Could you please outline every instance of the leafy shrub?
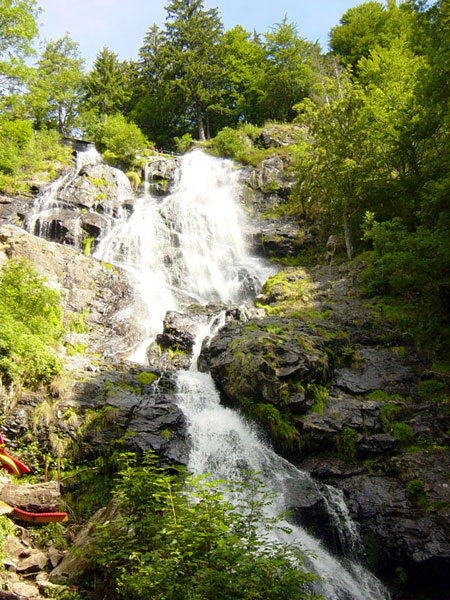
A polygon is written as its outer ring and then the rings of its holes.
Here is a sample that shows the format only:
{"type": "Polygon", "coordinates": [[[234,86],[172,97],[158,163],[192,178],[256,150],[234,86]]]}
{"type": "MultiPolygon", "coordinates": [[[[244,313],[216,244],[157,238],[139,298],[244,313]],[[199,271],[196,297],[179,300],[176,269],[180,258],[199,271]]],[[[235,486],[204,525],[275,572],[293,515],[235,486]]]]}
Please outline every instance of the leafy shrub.
{"type": "Polygon", "coordinates": [[[145,136],[136,124],[128,122],[122,114],[116,114],[107,117],[105,121],[97,123],[94,133],[96,145],[103,151],[105,160],[111,164],[122,163],[129,164],[135,159],[137,155],[144,151],[149,144],[145,136]]]}
{"type": "Polygon", "coordinates": [[[70,148],[60,143],[60,136],[57,131],[40,130],[34,134],[30,122],[17,120],[4,123],[0,132],[0,190],[11,193],[17,190],[27,191],[27,181],[31,175],[37,171],[46,171],[54,178],[56,174],[54,167],[56,162],[67,162],[71,154],[70,148]]]}
{"type": "Polygon", "coordinates": [[[154,458],[150,456],[142,466],[129,465],[122,473],[114,492],[122,516],[97,528],[95,542],[90,553],[91,566],[102,576],[96,578],[97,588],[104,581],[116,599],[139,600],[143,598],[181,600],[189,599],[216,600],[256,600],[262,597],[266,600],[297,600],[314,598],[307,585],[316,577],[305,572],[302,565],[303,556],[298,550],[270,541],[270,534],[276,525],[264,515],[263,508],[270,500],[258,481],[250,476],[248,483],[231,486],[234,495],[238,500],[236,508],[224,499],[223,483],[209,483],[201,479],[184,481],[180,474],[166,473],[157,466],[154,458]]]}
{"type": "Polygon", "coordinates": [[[0,275],[0,377],[3,384],[22,384],[33,387],[41,383],[48,384],[61,369],[60,361],[56,358],[50,347],[57,345],[63,333],[59,293],[46,286],[45,282],[26,261],[10,261],[0,275]]]}
{"type": "Polygon", "coordinates": [[[389,302],[398,300],[400,304],[397,311],[392,311],[399,326],[413,335],[418,345],[436,355],[449,349],[450,331],[450,237],[448,229],[444,224],[437,224],[435,228],[420,226],[414,231],[409,231],[401,220],[397,218],[381,223],[376,222],[372,213],[366,213],[363,238],[373,243],[373,252],[369,259],[367,268],[363,276],[365,291],[368,295],[383,295],[389,297],[389,302]]]}
{"type": "Polygon", "coordinates": [[[236,130],[229,127],[224,127],[212,141],[212,148],[215,154],[219,156],[228,157],[239,161],[248,146],[248,143],[245,138],[236,130]]]}
{"type": "Polygon", "coordinates": [[[177,152],[183,154],[187,152],[190,148],[192,144],[192,136],[188,133],[187,133],[183,135],[184,136],[174,138],[175,148],[177,152]]]}

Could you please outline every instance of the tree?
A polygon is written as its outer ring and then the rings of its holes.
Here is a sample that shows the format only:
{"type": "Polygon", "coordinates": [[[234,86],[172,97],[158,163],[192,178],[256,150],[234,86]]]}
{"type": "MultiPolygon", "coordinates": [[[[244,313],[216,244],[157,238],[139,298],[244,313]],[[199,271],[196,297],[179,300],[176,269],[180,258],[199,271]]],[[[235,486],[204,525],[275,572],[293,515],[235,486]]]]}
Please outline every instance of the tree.
{"type": "Polygon", "coordinates": [[[390,189],[390,197],[396,199],[396,206],[391,206],[391,214],[385,213],[384,217],[401,216],[411,221],[417,208],[418,198],[417,192],[419,188],[423,169],[431,139],[423,130],[425,113],[423,103],[417,95],[419,76],[428,70],[425,59],[413,54],[406,39],[400,36],[387,48],[378,47],[370,51],[368,58],[362,58],[358,64],[359,82],[364,87],[367,110],[372,114],[373,126],[372,135],[378,135],[379,145],[382,150],[386,173],[390,174],[386,182],[390,189]]]}
{"type": "Polygon", "coordinates": [[[312,82],[312,75],[307,61],[313,45],[298,36],[297,27],[292,23],[288,23],[286,16],[282,22],[275,24],[269,33],[265,34],[265,42],[264,47],[266,55],[267,65],[266,76],[263,83],[264,95],[261,101],[262,108],[265,118],[286,121],[292,120],[295,116],[293,106],[307,96],[312,82]]]}
{"type": "Polygon", "coordinates": [[[407,35],[411,27],[411,16],[409,11],[402,6],[397,6],[396,0],[388,0],[386,7],[380,2],[371,0],[346,11],[340,20],[340,24],[330,30],[330,46],[333,52],[339,55],[344,63],[355,68],[359,60],[363,57],[368,57],[370,51],[377,46],[385,47],[389,46],[390,42],[400,34],[407,35]]]}
{"type": "Polygon", "coordinates": [[[231,124],[245,121],[255,124],[261,124],[264,119],[260,109],[260,103],[264,93],[265,72],[268,65],[266,59],[264,49],[257,36],[253,36],[239,25],[225,32],[222,39],[223,51],[223,61],[226,79],[224,97],[225,103],[231,114],[231,124]]]}
{"type": "Polygon", "coordinates": [[[157,141],[158,145],[170,146],[172,139],[176,136],[182,136],[190,127],[185,117],[187,109],[187,102],[183,95],[176,90],[172,84],[169,70],[170,66],[170,49],[164,32],[155,23],[148,31],[144,39],[143,45],[139,51],[139,60],[137,66],[137,78],[130,116],[151,139],[157,141]]]}
{"type": "Polygon", "coordinates": [[[334,97],[319,107],[309,100],[295,107],[300,113],[298,120],[307,127],[310,138],[307,146],[303,149],[308,170],[301,168],[301,173],[310,192],[320,194],[317,199],[323,210],[342,222],[343,226],[348,257],[352,259],[354,254],[351,230],[351,220],[365,208],[372,191],[384,174],[380,161],[380,150],[378,144],[378,137],[374,133],[374,121],[371,114],[367,109],[364,91],[359,84],[353,83],[348,78],[341,82],[334,92],[334,97]]]}
{"type": "Polygon", "coordinates": [[[127,65],[119,61],[116,54],[105,47],[98,54],[92,69],[88,75],[85,82],[85,103],[88,108],[92,108],[97,113],[103,115],[110,115],[117,112],[121,112],[125,107],[131,96],[131,91],[127,74],[127,65]]]}
{"type": "Polygon", "coordinates": [[[46,125],[57,128],[60,133],[67,135],[71,132],[75,125],[82,96],[84,74],[82,69],[84,62],[80,54],[78,44],[70,39],[69,35],[67,34],[58,40],[48,42],[38,62],[34,83],[31,88],[30,101],[34,109],[37,126],[46,125]]]}
{"type": "Polygon", "coordinates": [[[33,53],[32,42],[38,32],[36,20],[38,15],[38,9],[35,0],[0,0],[0,97],[2,108],[11,103],[11,96],[26,79],[28,72],[23,59],[33,53]],[[9,95],[10,101],[6,102],[9,95]]]}
{"type": "Polygon", "coordinates": [[[221,47],[220,41],[223,27],[219,17],[217,9],[204,10],[202,0],[171,0],[166,7],[167,15],[165,36],[168,43],[169,54],[166,75],[169,79],[172,90],[185,98],[188,108],[197,124],[199,139],[204,140],[210,135],[210,117],[215,111],[220,110],[221,84],[223,73],[221,62],[221,47]]]}

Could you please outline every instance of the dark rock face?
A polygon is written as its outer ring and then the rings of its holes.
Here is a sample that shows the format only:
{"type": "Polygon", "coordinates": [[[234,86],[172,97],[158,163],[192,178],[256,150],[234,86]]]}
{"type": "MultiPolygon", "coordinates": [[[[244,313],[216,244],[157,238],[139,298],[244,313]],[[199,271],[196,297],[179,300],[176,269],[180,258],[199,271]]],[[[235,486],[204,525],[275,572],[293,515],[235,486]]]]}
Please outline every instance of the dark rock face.
{"type": "Polygon", "coordinates": [[[213,338],[208,348],[203,349],[199,364],[201,370],[209,370],[229,401],[239,405],[244,397],[255,402],[265,402],[277,405],[290,402],[292,407],[300,408],[304,403],[303,389],[298,387],[311,381],[325,381],[328,368],[328,358],[321,340],[310,330],[301,323],[275,317],[267,317],[259,320],[251,319],[245,324],[229,323],[220,331],[220,335],[213,338]]]}
{"type": "MultiPolygon", "coordinates": [[[[259,403],[273,405],[298,431],[301,446],[286,453],[290,460],[325,484],[341,490],[350,514],[359,525],[363,547],[361,559],[391,584],[397,569],[404,569],[412,592],[399,590],[397,598],[419,600],[417,589],[433,588],[438,595],[446,586],[446,572],[450,564],[450,524],[448,504],[448,466],[449,420],[448,411],[431,402],[425,403],[417,399],[417,386],[421,379],[430,378],[427,362],[416,354],[408,344],[408,339],[394,330],[370,303],[360,300],[356,286],[357,274],[332,266],[311,270],[290,268],[264,286],[257,300],[271,312],[285,316],[254,315],[249,321],[230,320],[201,352],[200,367],[210,370],[226,401],[245,408],[259,403]]],[[[332,550],[341,551],[346,545],[327,524],[327,508],[317,495],[293,489],[289,495],[289,505],[297,522],[310,527],[332,550]]]]}
{"type": "Polygon", "coordinates": [[[218,304],[210,304],[205,306],[199,305],[190,305],[188,313],[180,313],[176,311],[168,311],[165,316],[163,324],[163,332],[157,335],[155,340],[147,350],[147,358],[150,365],[161,371],[170,371],[189,368],[199,327],[207,321],[218,317],[221,312],[225,311],[226,306],[218,304]]]}
{"type": "Polygon", "coordinates": [[[110,423],[103,426],[100,431],[93,431],[87,435],[87,440],[97,452],[110,443],[127,433],[124,449],[135,452],[141,457],[150,450],[156,453],[160,458],[163,464],[187,464],[189,450],[186,438],[186,423],[182,412],[176,405],[171,394],[160,393],[156,382],[143,387],[128,374],[123,374],[116,384],[110,384],[112,379],[106,379],[109,384],[105,396],[105,386],[101,395],[95,398],[94,405],[113,415],[110,423]]]}
{"type": "Polygon", "coordinates": [[[168,195],[172,190],[176,182],[177,170],[180,163],[178,159],[165,157],[161,156],[162,157],[153,157],[148,164],[145,175],[146,179],[150,186],[151,193],[155,196],[159,196],[162,197],[168,195]]]}

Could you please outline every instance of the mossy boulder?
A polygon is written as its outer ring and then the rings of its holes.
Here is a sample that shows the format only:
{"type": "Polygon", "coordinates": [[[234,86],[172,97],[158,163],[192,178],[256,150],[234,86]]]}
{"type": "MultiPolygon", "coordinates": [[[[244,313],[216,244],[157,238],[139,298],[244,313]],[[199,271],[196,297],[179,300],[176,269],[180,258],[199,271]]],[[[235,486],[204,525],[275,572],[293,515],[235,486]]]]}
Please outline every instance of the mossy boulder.
{"type": "Polygon", "coordinates": [[[201,360],[201,368],[211,370],[212,375],[230,402],[241,406],[244,398],[257,402],[265,402],[279,406],[296,405],[298,397],[304,395],[305,386],[310,382],[326,382],[329,370],[329,362],[325,347],[324,341],[303,323],[277,317],[267,317],[263,319],[251,319],[245,323],[228,323],[212,340],[208,349],[204,349],[201,360]]]}

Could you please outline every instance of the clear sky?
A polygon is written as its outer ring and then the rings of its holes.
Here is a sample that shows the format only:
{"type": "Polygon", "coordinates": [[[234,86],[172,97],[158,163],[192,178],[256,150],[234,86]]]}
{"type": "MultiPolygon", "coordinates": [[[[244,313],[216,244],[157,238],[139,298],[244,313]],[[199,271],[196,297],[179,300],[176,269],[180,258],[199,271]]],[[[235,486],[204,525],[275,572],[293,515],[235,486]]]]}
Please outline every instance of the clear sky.
{"type": "MultiPolygon", "coordinates": [[[[43,10],[39,18],[41,38],[46,40],[59,38],[68,32],[73,40],[79,43],[82,54],[89,66],[97,54],[105,45],[117,54],[120,59],[136,59],[145,34],[153,22],[163,26],[166,15],[164,8],[169,0],[37,0],[43,10]]],[[[225,29],[229,29],[239,24],[249,31],[255,30],[259,33],[267,32],[273,24],[282,20],[287,14],[288,21],[296,23],[300,36],[312,41],[318,41],[324,51],[328,49],[328,35],[330,28],[337,24],[343,13],[349,8],[361,4],[363,0],[204,0],[205,8],[218,7],[225,29]]]]}

